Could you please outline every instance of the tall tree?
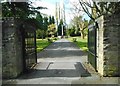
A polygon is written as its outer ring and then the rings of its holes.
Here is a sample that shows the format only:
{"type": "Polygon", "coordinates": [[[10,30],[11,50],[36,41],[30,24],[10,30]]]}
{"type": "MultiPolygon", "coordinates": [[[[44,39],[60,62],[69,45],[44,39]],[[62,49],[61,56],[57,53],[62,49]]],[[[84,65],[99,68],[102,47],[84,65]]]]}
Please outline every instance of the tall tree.
{"type": "Polygon", "coordinates": [[[120,7],[120,1],[118,0],[118,2],[108,2],[110,1],[106,2],[102,2],[93,0],[83,1],[85,0],[78,0],[78,3],[81,7],[81,8],[78,8],[76,9],[79,10],[80,12],[82,7],[82,10],[83,11],[95,22],[95,18],[96,19],[101,16],[104,15],[110,15],[115,13],[119,13],[120,7]],[[92,9],[92,13],[91,10],[88,9],[92,9]]]}
{"type": "Polygon", "coordinates": [[[49,25],[52,24],[52,19],[50,15],[49,18],[49,25]]]}
{"type": "Polygon", "coordinates": [[[56,35],[56,28],[54,16],[49,16],[49,22],[48,29],[48,33],[51,37],[56,35]]]}
{"type": "Polygon", "coordinates": [[[40,27],[37,31],[37,36],[38,38],[42,38],[42,39],[46,37],[48,35],[46,35],[48,28],[48,18],[46,17],[43,18],[40,14],[35,18],[39,21],[39,25],[40,27]]]}
{"type": "Polygon", "coordinates": [[[63,36],[66,35],[66,29],[63,23],[63,20],[61,19],[59,24],[58,27],[58,34],[59,36],[63,36]]]}
{"type": "Polygon", "coordinates": [[[29,4],[27,2],[23,2],[17,3],[19,2],[14,2],[8,3],[10,2],[5,2],[3,3],[2,4],[2,9],[3,7],[2,12],[2,16],[5,17],[19,17],[23,18],[21,17],[25,18],[29,16],[29,12],[30,12],[29,8],[29,4]],[[23,17],[23,15],[24,15],[24,16],[23,17]]]}
{"type": "Polygon", "coordinates": [[[41,9],[45,9],[45,7],[34,7],[30,4],[32,4],[32,2],[28,1],[24,2],[10,2],[12,3],[6,2],[2,3],[2,16],[5,17],[15,17],[24,18],[22,19],[30,17],[30,15],[35,15],[37,13],[41,13],[37,10],[41,9]]]}
{"type": "Polygon", "coordinates": [[[55,24],[50,24],[48,27],[48,31],[50,36],[53,37],[54,37],[56,32],[55,27],[56,27],[55,24]]]}
{"type": "Polygon", "coordinates": [[[61,36],[62,34],[62,30],[63,20],[61,18],[60,23],[58,26],[58,35],[61,36]]]}
{"type": "Polygon", "coordinates": [[[73,24],[77,27],[75,28],[79,28],[80,29],[81,37],[82,38],[84,39],[85,35],[85,31],[87,30],[85,30],[88,26],[88,21],[84,19],[82,19],[82,16],[76,16],[73,18],[73,22],[72,20],[73,24]]]}
{"type": "Polygon", "coordinates": [[[43,29],[43,18],[41,14],[37,14],[36,19],[39,23],[39,28],[37,29],[43,29]]]}
{"type": "Polygon", "coordinates": [[[75,12],[73,14],[77,15],[76,14],[80,15],[82,13],[86,13],[96,25],[97,26],[98,26],[98,22],[97,24],[96,19],[103,15],[111,15],[115,13],[119,13],[120,9],[120,1],[119,0],[115,0],[119,2],[113,2],[107,1],[109,2],[105,1],[107,2],[102,1],[98,0],[100,1],[90,0],[76,0],[74,1],[76,2],[71,4],[73,5],[72,12],[75,12]]]}
{"type": "Polygon", "coordinates": [[[32,2],[28,0],[29,1],[23,2],[3,2],[2,5],[2,17],[12,17],[21,19],[24,23],[24,21],[29,22],[33,22],[34,20],[34,25],[35,23],[38,29],[39,24],[38,26],[38,22],[34,17],[35,15],[41,13],[37,10],[42,9],[47,9],[44,7],[34,7],[30,4],[32,4],[32,2]]]}
{"type": "Polygon", "coordinates": [[[43,28],[46,32],[48,28],[48,17],[44,17],[43,21],[44,20],[43,22],[44,28],[43,28]]]}
{"type": "Polygon", "coordinates": [[[55,23],[55,19],[53,15],[51,21],[54,25],[55,23]]]}

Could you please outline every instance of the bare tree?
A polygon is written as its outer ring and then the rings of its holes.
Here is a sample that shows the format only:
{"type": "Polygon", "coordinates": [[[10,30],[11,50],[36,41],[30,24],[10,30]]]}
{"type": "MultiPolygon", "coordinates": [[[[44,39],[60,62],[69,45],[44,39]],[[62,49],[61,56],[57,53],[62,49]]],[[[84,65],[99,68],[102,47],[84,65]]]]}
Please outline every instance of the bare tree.
{"type": "Polygon", "coordinates": [[[84,19],[82,19],[82,16],[75,16],[72,21],[73,23],[76,27],[77,28],[79,28],[81,34],[81,38],[84,39],[85,37],[85,30],[88,26],[88,21],[84,19]]]}
{"type": "Polygon", "coordinates": [[[72,12],[75,11],[74,13],[79,13],[80,14],[82,12],[86,13],[95,23],[95,19],[96,19],[101,16],[104,15],[109,15],[113,14],[117,12],[119,12],[120,8],[120,1],[119,0],[115,0],[118,2],[103,2],[101,1],[100,3],[100,0],[99,1],[91,0],[76,0],[76,3],[72,3],[73,6],[72,11],[72,12]]]}
{"type": "Polygon", "coordinates": [[[109,15],[113,14],[117,12],[119,12],[120,8],[120,2],[119,1],[117,2],[102,2],[98,1],[100,2],[94,0],[93,2],[93,0],[89,1],[91,0],[87,1],[89,0],[85,1],[86,0],[82,1],[84,0],[79,0],[79,4],[87,15],[94,21],[96,21],[94,20],[103,15],[109,15]],[[91,9],[91,13],[90,10],[89,9],[91,9]]]}
{"type": "MultiPolygon", "coordinates": [[[[111,15],[115,13],[119,13],[120,9],[120,2],[98,2],[94,0],[78,0],[74,3],[70,3],[74,6],[73,7],[71,10],[73,13],[74,14],[76,15],[73,15],[78,17],[82,14],[80,13],[83,12],[87,14],[91,19],[94,23],[95,21],[95,23],[98,28],[98,22],[97,24],[96,19],[103,15],[111,15]]],[[[80,37],[84,38],[84,29],[90,24],[85,24],[85,22],[80,20],[79,21],[79,26],[81,33],[82,36],[80,37]]]]}

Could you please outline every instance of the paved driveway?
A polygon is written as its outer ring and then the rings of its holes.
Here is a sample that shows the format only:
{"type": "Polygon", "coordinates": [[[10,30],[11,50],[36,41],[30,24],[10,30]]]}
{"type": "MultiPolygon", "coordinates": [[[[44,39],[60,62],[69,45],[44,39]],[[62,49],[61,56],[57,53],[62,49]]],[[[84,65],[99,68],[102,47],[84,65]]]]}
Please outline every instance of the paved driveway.
{"type": "Polygon", "coordinates": [[[38,62],[44,62],[42,61],[47,62],[52,62],[50,61],[55,62],[86,62],[87,60],[87,54],[79,49],[74,43],[67,41],[69,40],[63,39],[61,39],[53,43],[41,52],[40,53],[39,52],[37,56],[38,58],[38,62]]]}
{"type": "Polygon", "coordinates": [[[12,83],[21,84],[72,84],[70,83],[74,80],[79,80],[81,76],[86,76],[84,77],[90,76],[89,72],[86,70],[83,64],[83,63],[87,61],[87,55],[86,53],[81,51],[74,43],[67,41],[69,40],[63,39],[61,39],[53,43],[42,51],[37,55],[38,57],[38,63],[35,68],[31,72],[20,77],[12,82],[12,83]]]}

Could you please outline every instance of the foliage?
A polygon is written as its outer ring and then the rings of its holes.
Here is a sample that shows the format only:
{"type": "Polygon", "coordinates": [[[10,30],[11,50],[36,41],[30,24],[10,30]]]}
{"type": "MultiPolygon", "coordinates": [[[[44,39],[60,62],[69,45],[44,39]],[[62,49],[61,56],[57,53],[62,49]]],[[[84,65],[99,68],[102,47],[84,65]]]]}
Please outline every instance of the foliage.
{"type": "Polygon", "coordinates": [[[54,36],[56,31],[56,27],[55,24],[50,24],[48,27],[48,31],[50,36],[54,36]]]}
{"type": "Polygon", "coordinates": [[[51,36],[49,37],[54,36],[56,35],[56,28],[54,16],[50,17],[52,16],[46,17],[42,17],[41,13],[40,15],[39,13],[36,18],[39,22],[40,26],[38,29],[39,29],[37,32],[37,37],[39,38],[43,38],[51,36]]]}
{"type": "Polygon", "coordinates": [[[61,19],[59,24],[58,27],[58,34],[59,36],[66,35],[66,29],[64,23],[63,25],[63,20],[61,19]],[[62,28],[63,30],[63,35],[62,32],[62,28]]]}
{"type": "Polygon", "coordinates": [[[109,0],[105,2],[101,0],[102,1],[98,0],[100,1],[90,0],[76,0],[75,2],[77,3],[72,3],[73,6],[72,11],[73,12],[75,12],[73,14],[78,16],[79,15],[82,13],[84,13],[88,15],[89,16],[91,20],[88,24],[89,26],[91,23],[95,23],[95,26],[98,27],[98,23],[97,23],[96,19],[103,15],[114,15],[115,13],[119,13],[120,9],[120,1],[119,0],[115,0],[119,2],[110,2],[109,0]]]}
{"type": "Polygon", "coordinates": [[[49,26],[51,24],[55,24],[55,20],[54,16],[49,16],[49,24],[48,22],[49,26]]]}
{"type": "Polygon", "coordinates": [[[56,28],[54,16],[51,17],[50,15],[49,17],[48,28],[47,26],[48,30],[47,31],[49,36],[52,37],[53,36],[54,37],[55,36],[57,32],[56,33],[56,28]]]}
{"type": "Polygon", "coordinates": [[[75,38],[74,37],[72,41],[74,42],[77,42],[77,39],[75,38]]]}
{"type": "Polygon", "coordinates": [[[40,21],[37,20],[37,18],[35,18],[36,14],[40,14],[41,13],[37,10],[42,9],[47,9],[43,7],[34,7],[30,4],[32,4],[32,2],[28,0],[29,1],[23,2],[3,2],[2,5],[2,17],[11,17],[18,18],[22,20],[24,26],[24,22],[27,23],[34,25],[36,28],[41,28],[40,21]]]}
{"type": "Polygon", "coordinates": [[[75,28],[75,26],[71,26],[73,27],[66,29],[67,36],[80,36],[80,32],[79,29],[75,28]]]}
{"type": "Polygon", "coordinates": [[[18,2],[14,2],[8,3],[10,2],[4,2],[6,3],[2,3],[2,9],[3,7],[2,12],[2,17],[22,17],[24,14],[24,18],[28,17],[29,15],[30,10],[27,8],[29,8],[29,4],[25,2],[17,3],[18,2]]]}
{"type": "Polygon", "coordinates": [[[75,36],[75,28],[68,28],[67,31],[67,35],[70,36],[75,36]]]}
{"type": "Polygon", "coordinates": [[[87,34],[86,30],[88,26],[88,21],[84,19],[82,19],[82,16],[74,16],[73,20],[72,21],[72,22],[76,29],[76,32],[79,31],[80,31],[81,35],[81,39],[82,37],[84,40],[84,38],[87,34]],[[78,29],[79,29],[80,30],[78,30],[78,29]]]}
{"type": "Polygon", "coordinates": [[[50,40],[48,37],[48,42],[52,43],[53,42],[51,38],[50,40]]]}
{"type": "Polygon", "coordinates": [[[46,26],[47,28],[46,24],[46,20],[45,19],[47,18],[43,18],[41,14],[37,14],[36,19],[39,23],[39,27],[37,29],[36,34],[37,38],[39,38],[40,40],[40,38],[44,39],[46,36],[46,28],[47,30],[46,26]]]}
{"type": "Polygon", "coordinates": [[[45,39],[46,35],[46,31],[39,29],[36,31],[36,37],[39,39],[45,39]]]}
{"type": "Polygon", "coordinates": [[[49,18],[45,17],[43,19],[43,28],[46,32],[48,29],[48,19],[49,18]]]}
{"type": "Polygon", "coordinates": [[[37,37],[38,38],[42,38],[42,39],[48,36],[49,35],[48,30],[49,29],[48,26],[49,26],[48,17],[42,17],[42,15],[40,14],[38,15],[36,16],[38,17],[36,17],[39,22],[40,26],[37,31],[37,35],[36,33],[37,37]]]}
{"type": "Polygon", "coordinates": [[[43,18],[41,14],[37,14],[36,19],[39,23],[39,27],[36,29],[43,29],[43,18]]]}
{"type": "Polygon", "coordinates": [[[50,15],[49,18],[48,24],[50,24],[48,25],[52,24],[52,19],[50,15]]]}
{"type": "Polygon", "coordinates": [[[53,15],[52,18],[52,23],[55,24],[55,19],[53,15]]]}
{"type": "Polygon", "coordinates": [[[2,17],[15,17],[23,19],[29,18],[31,14],[32,15],[35,15],[36,13],[40,13],[40,12],[36,10],[43,9],[45,8],[43,7],[36,7],[36,8],[31,5],[33,3],[29,1],[25,1],[27,2],[10,2],[12,3],[6,2],[2,3],[2,17]]]}

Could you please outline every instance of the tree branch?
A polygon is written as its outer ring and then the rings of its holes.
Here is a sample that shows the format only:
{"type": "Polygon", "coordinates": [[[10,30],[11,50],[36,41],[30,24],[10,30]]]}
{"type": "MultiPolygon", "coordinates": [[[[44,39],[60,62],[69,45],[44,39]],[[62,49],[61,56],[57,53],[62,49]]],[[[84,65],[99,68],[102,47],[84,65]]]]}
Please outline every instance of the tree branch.
{"type": "Polygon", "coordinates": [[[94,21],[95,21],[95,20],[90,13],[86,8],[88,8],[84,5],[83,7],[83,3],[79,0],[79,3],[86,14],[94,21]],[[84,6],[85,6],[85,7],[84,8],[84,6]]]}

